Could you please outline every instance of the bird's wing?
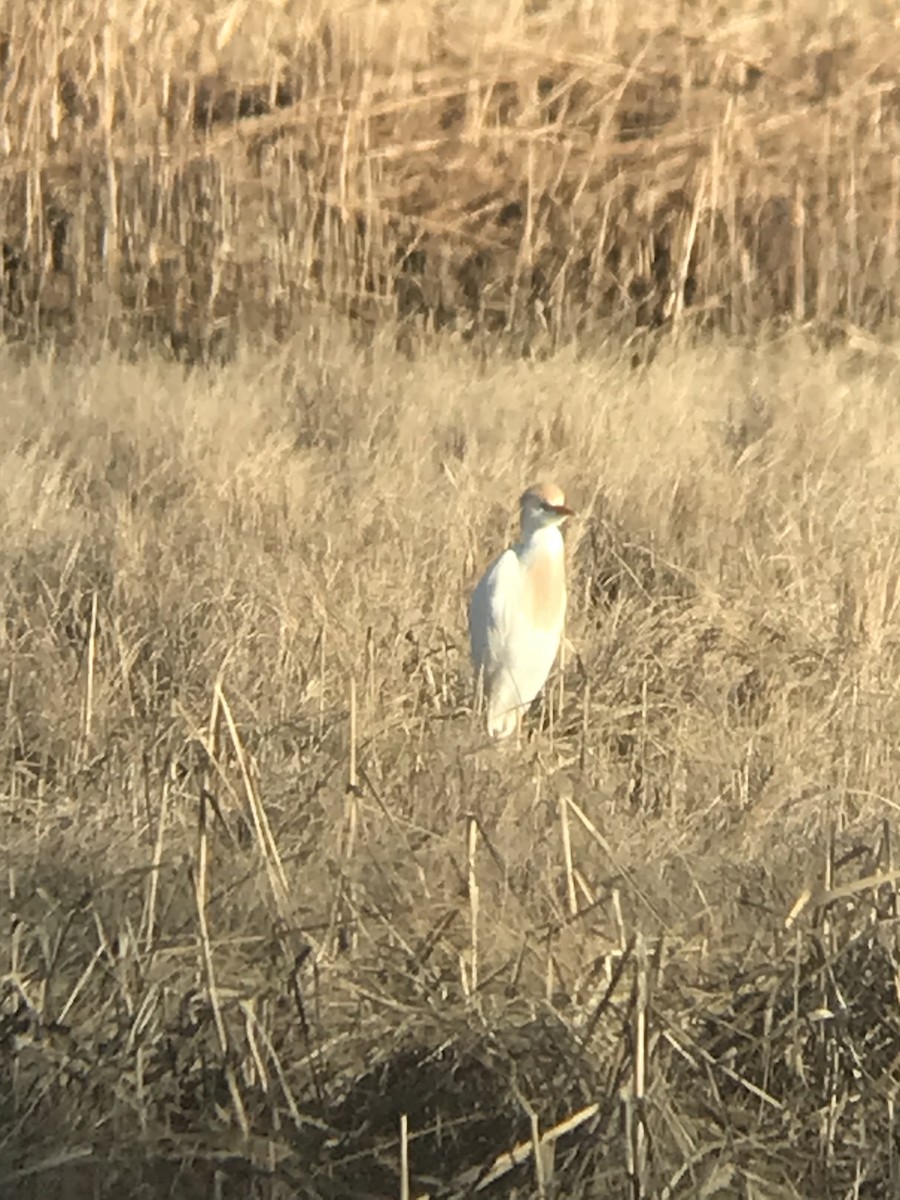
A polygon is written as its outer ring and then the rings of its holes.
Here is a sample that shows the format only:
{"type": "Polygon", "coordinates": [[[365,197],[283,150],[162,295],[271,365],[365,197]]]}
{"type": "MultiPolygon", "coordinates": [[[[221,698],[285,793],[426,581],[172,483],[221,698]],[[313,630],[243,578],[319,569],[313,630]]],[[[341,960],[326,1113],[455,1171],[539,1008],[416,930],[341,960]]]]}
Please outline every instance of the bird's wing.
{"type": "Polygon", "coordinates": [[[500,648],[507,638],[513,622],[520,589],[520,564],[514,549],[506,549],[488,568],[473,592],[469,610],[469,625],[472,659],[476,670],[483,666],[487,668],[499,661],[500,648]]]}

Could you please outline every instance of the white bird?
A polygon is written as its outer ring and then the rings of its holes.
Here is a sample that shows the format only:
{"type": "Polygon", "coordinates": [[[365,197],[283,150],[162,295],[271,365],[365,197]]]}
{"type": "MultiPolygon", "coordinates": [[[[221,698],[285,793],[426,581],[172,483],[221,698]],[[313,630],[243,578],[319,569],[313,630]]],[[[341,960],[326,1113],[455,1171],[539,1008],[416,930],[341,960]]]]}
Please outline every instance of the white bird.
{"type": "Polygon", "coordinates": [[[565,551],[560,526],[572,514],[559,487],[548,484],[530,487],[521,497],[521,541],[499,555],[490,565],[472,593],[469,610],[469,627],[472,661],[486,700],[488,734],[497,739],[514,733],[522,714],[544,685],[558,652],[564,625],[566,609],[565,551]]]}

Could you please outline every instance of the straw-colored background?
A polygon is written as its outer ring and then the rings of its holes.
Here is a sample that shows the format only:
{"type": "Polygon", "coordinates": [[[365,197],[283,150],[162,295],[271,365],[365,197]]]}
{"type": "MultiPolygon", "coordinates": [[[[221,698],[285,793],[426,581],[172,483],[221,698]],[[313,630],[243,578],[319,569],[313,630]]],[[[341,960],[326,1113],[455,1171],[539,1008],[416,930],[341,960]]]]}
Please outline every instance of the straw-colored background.
{"type": "Polygon", "coordinates": [[[0,1195],[257,1197],[463,1195],[518,1141],[525,1163],[482,1190],[497,1195],[790,1197],[889,1196],[897,1183],[893,1102],[900,1045],[895,980],[900,424],[895,347],[900,31],[890,5],[431,5],[61,5],[7,2],[3,20],[4,357],[0,363],[0,672],[4,934],[0,943],[0,1195]],[[539,476],[557,479],[579,514],[569,530],[571,605],[566,660],[518,746],[488,747],[472,711],[464,609],[476,574],[513,533],[517,494],[539,476]],[[530,1145],[554,1129],[555,1157],[530,1145]]]}

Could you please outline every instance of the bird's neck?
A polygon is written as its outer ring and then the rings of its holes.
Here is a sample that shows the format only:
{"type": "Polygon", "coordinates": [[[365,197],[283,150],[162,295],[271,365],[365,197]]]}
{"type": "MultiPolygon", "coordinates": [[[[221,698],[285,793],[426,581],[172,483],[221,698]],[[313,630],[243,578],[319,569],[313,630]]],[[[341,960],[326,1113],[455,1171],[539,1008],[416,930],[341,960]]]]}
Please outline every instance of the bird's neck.
{"type": "Polygon", "coordinates": [[[523,530],[519,548],[520,554],[525,556],[550,554],[556,556],[562,556],[564,552],[564,543],[559,527],[555,525],[549,525],[523,530]]]}
{"type": "Polygon", "coordinates": [[[564,621],[566,605],[566,588],[563,538],[558,526],[543,526],[525,534],[518,552],[521,569],[521,597],[522,613],[529,626],[537,631],[558,635],[564,621]]]}

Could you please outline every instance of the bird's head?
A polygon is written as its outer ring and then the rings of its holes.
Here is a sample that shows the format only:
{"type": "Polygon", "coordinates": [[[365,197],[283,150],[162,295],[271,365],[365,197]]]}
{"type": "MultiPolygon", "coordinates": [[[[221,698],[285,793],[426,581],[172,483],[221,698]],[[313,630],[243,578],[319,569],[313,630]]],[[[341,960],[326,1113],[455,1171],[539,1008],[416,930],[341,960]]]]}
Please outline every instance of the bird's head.
{"type": "Polygon", "coordinates": [[[566,505],[563,492],[554,484],[538,484],[527,489],[520,498],[522,532],[525,536],[544,528],[560,525],[566,518],[574,515],[573,510],[566,505]]]}

